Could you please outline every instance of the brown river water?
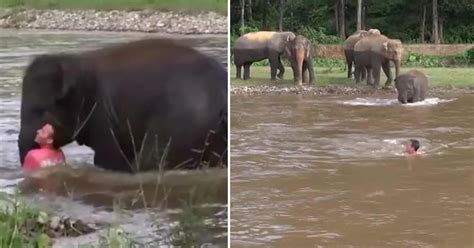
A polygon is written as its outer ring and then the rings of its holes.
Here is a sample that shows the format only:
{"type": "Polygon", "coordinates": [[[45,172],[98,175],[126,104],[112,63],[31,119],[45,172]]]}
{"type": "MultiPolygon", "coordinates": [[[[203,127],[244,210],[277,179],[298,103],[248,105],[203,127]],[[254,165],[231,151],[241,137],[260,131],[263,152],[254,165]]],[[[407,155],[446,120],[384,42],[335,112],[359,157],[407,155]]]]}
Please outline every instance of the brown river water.
{"type": "Polygon", "coordinates": [[[232,96],[231,137],[231,247],[474,247],[474,94],[448,95],[434,96],[422,103],[403,106],[387,96],[312,96],[290,95],[258,96],[232,96]],[[423,155],[415,157],[404,157],[404,143],[412,137],[421,141],[423,155]]]}
{"type": "MultiPolygon", "coordinates": [[[[63,238],[55,241],[55,247],[75,247],[81,244],[89,244],[96,242],[107,226],[122,228],[137,244],[147,244],[151,247],[170,244],[173,232],[184,216],[191,207],[199,208],[199,218],[204,219],[206,225],[200,227],[206,229],[197,242],[227,246],[227,170],[223,169],[203,171],[168,172],[163,174],[154,172],[131,175],[98,170],[92,166],[93,150],[73,143],[63,148],[70,167],[50,168],[25,178],[20,168],[17,143],[20,120],[21,80],[24,68],[33,56],[45,53],[66,52],[74,52],[96,48],[115,43],[155,36],[151,34],[99,32],[31,31],[5,30],[0,29],[0,191],[12,194],[20,189],[22,193],[18,196],[32,205],[49,211],[59,216],[68,216],[96,226],[100,232],[76,238],[63,238]]],[[[166,36],[166,37],[186,42],[225,65],[227,64],[227,36],[166,36]]]]}

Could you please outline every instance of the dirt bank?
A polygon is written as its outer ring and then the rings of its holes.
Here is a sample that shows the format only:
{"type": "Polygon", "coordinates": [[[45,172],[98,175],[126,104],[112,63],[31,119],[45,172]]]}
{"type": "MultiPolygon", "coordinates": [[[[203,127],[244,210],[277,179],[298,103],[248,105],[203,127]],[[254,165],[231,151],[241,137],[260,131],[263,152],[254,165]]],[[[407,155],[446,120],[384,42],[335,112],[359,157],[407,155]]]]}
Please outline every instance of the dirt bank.
{"type": "Polygon", "coordinates": [[[171,12],[163,12],[154,10],[124,11],[115,10],[109,11],[87,10],[46,10],[24,9],[0,9],[0,28],[35,29],[64,30],[110,31],[120,31],[151,32],[177,34],[227,34],[227,17],[211,12],[193,15],[171,12]]]}

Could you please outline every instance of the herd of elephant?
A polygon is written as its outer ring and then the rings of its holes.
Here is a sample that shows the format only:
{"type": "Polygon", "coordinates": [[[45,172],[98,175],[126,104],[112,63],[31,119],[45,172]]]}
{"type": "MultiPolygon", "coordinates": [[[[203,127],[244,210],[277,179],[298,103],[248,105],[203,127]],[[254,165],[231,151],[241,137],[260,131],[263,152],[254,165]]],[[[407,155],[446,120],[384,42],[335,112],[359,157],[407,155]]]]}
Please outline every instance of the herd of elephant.
{"type": "MultiPolygon", "coordinates": [[[[398,39],[391,39],[384,35],[377,29],[357,31],[347,38],[343,45],[344,53],[348,69],[347,77],[352,78],[352,69],[353,65],[356,83],[366,80],[368,85],[378,87],[380,83],[380,71],[383,70],[387,78],[384,86],[389,87],[394,79],[390,67],[390,61],[395,65],[395,84],[398,94],[398,100],[402,103],[410,103],[424,100],[428,86],[428,79],[422,71],[413,70],[400,75],[400,67],[403,50],[402,42],[398,39]]],[[[255,62],[268,59],[271,71],[270,75],[271,80],[282,79],[285,71],[284,67],[281,61],[281,56],[285,55],[291,63],[294,81],[297,86],[301,87],[304,81],[314,85],[315,78],[312,61],[316,55],[310,40],[301,35],[296,35],[292,32],[257,31],[245,34],[237,39],[232,49],[236,71],[236,79],[242,79],[241,69],[244,68],[243,80],[250,80],[250,66],[255,62]]]]}

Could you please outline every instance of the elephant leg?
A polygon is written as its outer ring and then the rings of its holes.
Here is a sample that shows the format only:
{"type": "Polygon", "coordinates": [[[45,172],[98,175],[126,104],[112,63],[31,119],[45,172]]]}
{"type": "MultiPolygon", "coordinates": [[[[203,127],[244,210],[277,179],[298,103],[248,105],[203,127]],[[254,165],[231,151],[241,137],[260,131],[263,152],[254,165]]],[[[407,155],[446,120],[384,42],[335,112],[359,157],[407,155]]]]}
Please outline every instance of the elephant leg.
{"type": "Polygon", "coordinates": [[[347,78],[351,79],[352,75],[352,63],[353,65],[352,61],[347,60],[346,62],[347,62],[348,67],[347,78]]]}
{"type": "Polygon", "coordinates": [[[393,80],[393,78],[390,68],[390,62],[388,61],[382,64],[382,68],[384,72],[387,77],[387,79],[385,83],[386,88],[387,87],[390,86],[393,80]]]}
{"type": "Polygon", "coordinates": [[[308,82],[308,69],[306,61],[303,62],[302,75],[302,80],[304,83],[308,82]]]}
{"type": "Polygon", "coordinates": [[[362,80],[361,76],[362,70],[365,70],[365,68],[356,65],[355,68],[355,73],[354,71],[356,82],[356,83],[360,83],[362,80]]]}
{"type": "Polygon", "coordinates": [[[365,68],[366,72],[366,76],[367,74],[366,79],[367,85],[372,85],[374,84],[373,79],[374,78],[373,75],[373,68],[369,67],[367,67],[365,68]]]}
{"type": "Polygon", "coordinates": [[[368,75],[367,76],[367,72],[365,68],[363,68],[360,73],[361,73],[361,81],[362,81],[366,80],[368,75]]]}
{"type": "Polygon", "coordinates": [[[238,65],[236,65],[236,79],[241,79],[241,73],[242,65],[240,64],[238,65]]]}
{"type": "Polygon", "coordinates": [[[306,62],[306,64],[309,74],[309,83],[310,85],[314,84],[315,78],[313,66],[312,61],[311,59],[308,59],[304,62],[306,62]]]}
{"type": "Polygon", "coordinates": [[[380,83],[380,76],[381,68],[379,67],[376,67],[372,68],[373,81],[373,85],[376,87],[378,87],[380,83]]]}
{"type": "Polygon", "coordinates": [[[278,56],[278,69],[279,71],[277,77],[281,79],[283,79],[283,78],[285,71],[284,65],[282,64],[280,56],[278,56]]]}
{"type": "Polygon", "coordinates": [[[269,56],[269,61],[270,65],[271,73],[270,77],[272,81],[276,80],[277,70],[280,66],[279,55],[277,54],[273,54],[269,56]]]}
{"type": "Polygon", "coordinates": [[[250,78],[250,67],[252,63],[245,63],[244,66],[244,80],[249,80],[250,78]]]}

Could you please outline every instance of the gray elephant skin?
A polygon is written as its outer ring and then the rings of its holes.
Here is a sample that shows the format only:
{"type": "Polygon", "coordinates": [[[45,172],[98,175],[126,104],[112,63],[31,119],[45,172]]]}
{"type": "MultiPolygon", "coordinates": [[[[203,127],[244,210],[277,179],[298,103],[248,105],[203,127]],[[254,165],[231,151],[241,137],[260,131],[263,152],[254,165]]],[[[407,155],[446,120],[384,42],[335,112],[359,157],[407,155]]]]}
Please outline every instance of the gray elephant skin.
{"type": "Polygon", "coordinates": [[[241,80],[241,70],[244,66],[244,80],[248,80],[250,77],[250,67],[253,62],[269,59],[271,71],[271,80],[276,80],[276,76],[282,79],[285,71],[283,64],[281,62],[281,56],[284,52],[285,46],[288,41],[295,39],[295,34],[291,32],[258,31],[260,32],[254,32],[248,33],[238,38],[235,42],[233,49],[234,62],[236,67],[236,78],[241,80]],[[279,71],[277,76],[277,70],[279,71]]]}
{"type": "Polygon", "coordinates": [[[53,54],[37,56],[26,69],[23,80],[21,106],[21,126],[18,143],[20,158],[22,165],[27,152],[38,147],[34,140],[37,130],[46,123],[51,123],[55,129],[54,146],[58,148],[77,140],[77,144],[89,146],[94,152],[94,165],[111,170],[133,172],[156,169],[193,168],[204,166],[226,166],[227,138],[227,72],[221,64],[189,47],[167,39],[148,39],[75,54],[53,54]]]}
{"type": "Polygon", "coordinates": [[[396,76],[399,74],[401,58],[402,57],[403,49],[401,41],[397,39],[391,39],[377,32],[371,33],[369,29],[369,34],[358,41],[354,47],[354,63],[356,67],[355,73],[357,84],[361,81],[363,69],[367,71],[367,85],[379,86],[380,82],[380,69],[382,68],[388,80],[385,82],[385,86],[390,86],[393,80],[393,78],[390,67],[391,60],[395,64],[396,76]]]}
{"type": "Polygon", "coordinates": [[[428,79],[426,75],[422,72],[417,70],[411,70],[411,71],[401,74],[395,78],[395,86],[397,90],[398,94],[398,99],[400,103],[404,104],[408,103],[412,103],[424,100],[428,90],[428,79]]]}
{"type": "Polygon", "coordinates": [[[314,83],[314,72],[312,60],[313,60],[314,53],[311,42],[305,37],[301,35],[297,35],[295,39],[287,42],[285,49],[285,54],[289,60],[291,64],[293,72],[294,77],[294,81],[296,85],[301,86],[306,79],[305,75],[307,71],[309,74],[309,80],[308,82],[310,85],[314,83]]]}
{"type": "MultiPolygon", "coordinates": [[[[344,55],[345,55],[346,61],[348,68],[347,77],[350,79],[352,75],[352,69],[354,61],[354,47],[357,42],[368,34],[368,32],[364,30],[359,30],[354,33],[348,37],[345,41],[343,45],[344,55]]],[[[365,78],[365,70],[364,73],[363,78],[365,78]]]]}

